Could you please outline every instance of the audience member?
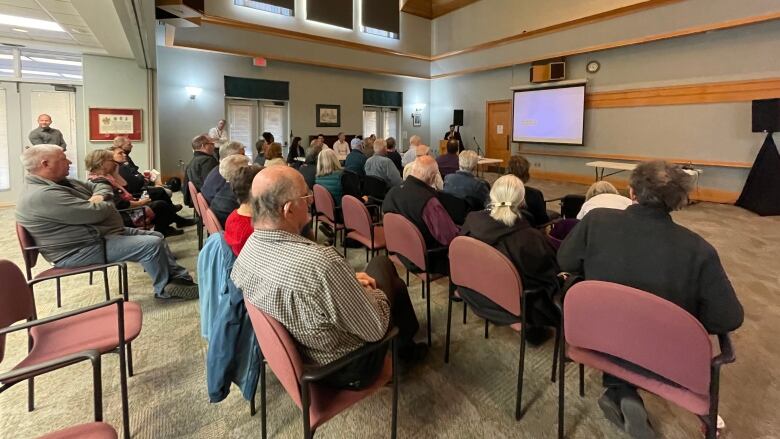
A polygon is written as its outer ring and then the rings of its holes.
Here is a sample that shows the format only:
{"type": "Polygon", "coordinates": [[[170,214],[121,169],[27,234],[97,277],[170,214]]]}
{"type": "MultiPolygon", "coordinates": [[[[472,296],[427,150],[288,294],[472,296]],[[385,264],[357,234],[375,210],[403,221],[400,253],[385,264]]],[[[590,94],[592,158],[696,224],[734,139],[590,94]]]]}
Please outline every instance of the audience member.
{"type": "Polygon", "coordinates": [[[387,149],[387,157],[391,159],[396,167],[400,175],[403,170],[402,159],[401,155],[396,148],[396,141],[394,137],[389,137],[386,139],[387,149]]]}
{"type": "Polygon", "coordinates": [[[606,208],[623,210],[634,203],[630,198],[620,195],[617,189],[610,183],[604,180],[595,182],[591,185],[586,193],[586,200],[576,218],[580,220],[590,211],[597,208],[606,208]]]}
{"type": "Polygon", "coordinates": [[[267,149],[265,167],[277,166],[278,165],[286,166],[285,160],[283,159],[282,146],[280,143],[274,142],[269,145],[267,149]]]}
{"type": "Polygon", "coordinates": [[[275,138],[273,134],[269,132],[266,131],[261,134],[261,136],[265,141],[267,145],[269,145],[275,142],[275,138]]]}
{"type": "MultiPolygon", "coordinates": [[[[725,272],[715,249],[699,235],[675,223],[669,213],[686,205],[691,187],[691,178],[678,166],[662,161],[641,163],[630,175],[629,195],[635,203],[624,210],[608,209],[596,209],[587,214],[563,242],[558,252],[558,261],[562,270],[583,275],[585,279],[613,282],[643,290],[677,304],[698,319],[709,333],[722,334],[735,330],[743,323],[743,309],[725,272]]],[[[634,437],[655,437],[642,401],[634,386],[613,376],[605,374],[603,380],[606,390],[598,403],[607,418],[634,437]]],[[[648,374],[642,367],[623,361],[622,365],[633,368],[638,374],[648,374]]]]}
{"type": "MultiPolygon", "coordinates": [[[[425,240],[428,249],[447,246],[458,233],[459,229],[437,197],[435,186],[436,177],[439,173],[437,163],[432,157],[423,156],[417,158],[412,166],[410,173],[402,185],[393,187],[387,194],[383,202],[382,208],[385,213],[398,213],[410,220],[419,230],[425,240]]],[[[446,274],[450,271],[446,250],[431,253],[428,270],[432,272],[446,274]]],[[[405,265],[412,270],[416,269],[410,262],[402,259],[405,265]]]]}
{"type": "Polygon", "coordinates": [[[459,131],[459,127],[453,124],[449,125],[449,131],[446,132],[443,138],[445,140],[454,140],[458,142],[458,154],[464,150],[464,146],[462,140],[461,135],[459,131]]]}
{"type": "Polygon", "coordinates": [[[355,173],[361,176],[365,176],[365,165],[367,158],[364,152],[365,146],[358,145],[351,150],[346,159],[344,169],[355,173]]]}
{"type": "Polygon", "coordinates": [[[151,180],[141,173],[130,156],[133,148],[132,142],[125,136],[118,136],[113,139],[111,149],[113,151],[117,151],[117,148],[124,152],[124,157],[121,161],[115,156],[115,160],[120,163],[118,173],[127,182],[125,189],[137,199],[141,196],[145,188],[154,184],[151,180]]]}
{"type": "MultiPolygon", "coordinates": [[[[225,187],[229,187],[228,183],[225,179],[220,171],[220,165],[211,170],[204,181],[201,192],[208,203],[212,203],[213,197],[225,187]]],[[[220,163],[226,158],[233,155],[245,156],[246,150],[242,143],[234,141],[229,143],[228,145],[220,150],[220,163]]]]}
{"type": "Polygon", "coordinates": [[[122,218],[112,203],[113,191],[109,185],[68,179],[69,162],[60,146],[52,145],[38,145],[26,149],[22,155],[22,163],[27,172],[26,185],[17,205],[16,219],[34,238],[44,258],[58,267],[77,267],[108,262],[140,262],[153,281],[155,296],[159,298],[181,297],[188,298],[197,297],[198,289],[186,269],[178,265],[162,235],[157,232],[124,227],[122,218]]]}
{"type": "Polygon", "coordinates": [[[197,190],[200,191],[206,178],[213,168],[217,166],[218,162],[214,155],[214,143],[206,134],[202,134],[192,139],[193,158],[187,166],[185,172],[182,188],[184,203],[191,207],[193,206],[193,201],[190,196],[188,182],[192,181],[197,190]]]}
{"type": "MultiPolygon", "coordinates": [[[[144,192],[153,201],[163,201],[171,205],[177,213],[182,209],[182,204],[173,204],[171,198],[172,192],[166,187],[155,185],[144,185],[147,183],[154,184],[153,180],[145,178],[143,174],[131,171],[134,169],[127,164],[129,160],[127,156],[126,149],[122,146],[118,146],[114,142],[109,149],[113,156],[113,160],[118,164],[118,174],[126,184],[122,187],[135,198],[144,198],[144,192]],[[133,179],[135,184],[131,184],[126,175],[133,179]],[[137,192],[131,191],[131,187],[137,189],[137,192]],[[142,186],[136,186],[140,182],[142,186]]],[[[160,182],[159,177],[156,182],[160,182]]],[[[132,143],[129,147],[132,148],[132,143]]]]}
{"type": "Polygon", "coordinates": [[[341,199],[343,194],[341,181],[342,169],[335,151],[329,148],[323,148],[319,155],[316,166],[316,174],[315,183],[324,186],[332,196],[336,207],[341,207],[341,199]]]}
{"type": "Polygon", "coordinates": [[[217,125],[209,130],[208,135],[215,143],[215,152],[217,153],[217,157],[221,157],[219,154],[222,148],[228,145],[229,142],[227,133],[225,129],[226,125],[226,121],[224,119],[220,119],[217,123],[217,125]]]}
{"type": "Polygon", "coordinates": [[[346,160],[346,158],[350,151],[350,147],[349,143],[345,139],[345,134],[342,132],[338,132],[338,140],[333,144],[332,148],[336,153],[339,160],[342,161],[346,160]]]}
{"type": "MultiPolygon", "coordinates": [[[[559,313],[552,300],[553,295],[558,292],[558,284],[557,275],[559,271],[555,251],[544,234],[530,225],[520,214],[524,196],[524,187],[522,181],[513,175],[505,175],[496,180],[490,192],[490,205],[489,209],[469,213],[465,222],[461,229],[461,234],[472,237],[486,243],[500,251],[515,265],[521,278],[527,305],[523,310],[526,314],[528,326],[525,331],[526,340],[533,344],[539,344],[551,335],[547,327],[557,327],[560,321],[559,313]]],[[[471,290],[459,288],[462,298],[480,315],[488,317],[492,321],[507,325],[517,323],[519,319],[486,297],[471,290]]]]}
{"type": "Polygon", "coordinates": [[[447,142],[446,153],[436,158],[442,178],[446,178],[450,174],[455,173],[459,168],[459,161],[458,154],[459,144],[456,140],[452,139],[447,142]]]}
{"type": "Polygon", "coordinates": [[[42,114],[38,116],[37,121],[39,126],[31,131],[28,137],[32,145],[47,144],[51,144],[59,146],[64,150],[67,150],[67,145],[60,130],[51,127],[52,120],[50,115],[46,114],[42,114]]]}
{"type": "Polygon", "coordinates": [[[252,222],[251,191],[252,182],[254,178],[263,168],[255,164],[247,166],[239,168],[231,182],[232,189],[239,203],[239,207],[230,214],[225,222],[224,233],[224,237],[226,242],[231,248],[236,257],[240,252],[247,240],[254,230],[252,222]]]}
{"type": "MultiPolygon", "coordinates": [[[[426,145],[421,144],[416,146],[415,151],[415,159],[411,162],[405,165],[403,170],[402,177],[405,180],[410,174],[413,168],[413,163],[417,158],[427,156],[432,157],[430,150],[430,148],[426,145]]],[[[443,180],[440,174],[436,174],[435,179],[434,186],[436,190],[441,191],[444,185],[443,180]]]]}
{"type": "Polygon", "coordinates": [[[325,143],[325,138],[324,134],[320,133],[319,133],[316,138],[317,145],[318,145],[323,149],[330,149],[330,146],[325,143]]]}
{"type": "Polygon", "coordinates": [[[358,135],[350,141],[350,151],[351,151],[357,148],[362,149],[363,147],[363,139],[361,135],[358,135]]]}
{"type": "Polygon", "coordinates": [[[301,166],[302,162],[296,159],[305,157],[305,149],[300,143],[302,139],[297,136],[293,138],[291,145],[289,149],[287,160],[288,165],[297,168],[301,166]]]}
{"type": "MultiPolygon", "coordinates": [[[[406,287],[388,258],[382,255],[375,257],[368,266],[366,273],[356,273],[332,247],[323,247],[299,234],[310,221],[310,206],[313,197],[301,176],[288,167],[274,167],[263,170],[256,176],[252,186],[252,204],[255,229],[235,262],[231,277],[237,287],[243,290],[246,300],[284,325],[297,343],[304,362],[317,365],[326,365],[369,343],[380,340],[392,324],[399,328],[400,355],[402,359],[417,359],[426,350],[425,346],[414,343],[413,338],[419,327],[406,287]]],[[[381,349],[363,361],[354,362],[324,380],[323,384],[339,388],[360,389],[372,384],[384,364],[386,351],[381,349]]]]}
{"type": "Polygon", "coordinates": [[[365,175],[377,177],[385,182],[388,188],[402,184],[401,176],[392,160],[387,157],[386,141],[383,139],[377,139],[373,144],[373,149],[374,153],[372,157],[368,158],[364,165],[365,175]]]}
{"type": "Polygon", "coordinates": [[[371,135],[365,138],[363,144],[364,144],[363,148],[363,152],[366,157],[366,158],[370,158],[373,154],[373,147],[375,140],[376,142],[376,137],[373,133],[371,135]]]}
{"type": "MultiPolygon", "coordinates": [[[[547,211],[543,193],[538,189],[525,185],[525,215],[534,228],[548,223],[551,219],[547,211]]],[[[507,173],[515,176],[521,179],[524,185],[530,180],[530,164],[526,158],[520,155],[513,155],[508,162],[507,173]]]]}
{"type": "Polygon", "coordinates": [[[471,150],[464,150],[459,155],[459,170],[445,178],[443,191],[465,200],[473,209],[481,209],[485,207],[489,200],[490,185],[482,179],[477,178],[474,174],[479,160],[477,154],[471,150]]]}
{"type": "Polygon", "coordinates": [[[410,144],[409,146],[402,156],[402,166],[406,166],[417,158],[417,153],[416,149],[421,142],[420,136],[416,135],[412,135],[409,140],[410,144]]]}
{"type": "Polygon", "coordinates": [[[301,173],[309,188],[312,189],[315,183],[318,158],[322,148],[312,146],[307,150],[304,164],[297,170],[301,173]]]}
{"type": "Polygon", "coordinates": [[[261,137],[255,142],[256,154],[254,160],[253,159],[254,164],[261,166],[265,165],[266,156],[265,156],[269,143],[265,142],[267,141],[261,137]]]}
{"type": "Polygon", "coordinates": [[[240,206],[232,187],[231,183],[240,169],[250,165],[248,158],[242,154],[235,154],[227,157],[220,162],[218,169],[219,174],[226,182],[215,195],[209,205],[210,208],[224,228],[226,220],[230,213],[240,206]]]}

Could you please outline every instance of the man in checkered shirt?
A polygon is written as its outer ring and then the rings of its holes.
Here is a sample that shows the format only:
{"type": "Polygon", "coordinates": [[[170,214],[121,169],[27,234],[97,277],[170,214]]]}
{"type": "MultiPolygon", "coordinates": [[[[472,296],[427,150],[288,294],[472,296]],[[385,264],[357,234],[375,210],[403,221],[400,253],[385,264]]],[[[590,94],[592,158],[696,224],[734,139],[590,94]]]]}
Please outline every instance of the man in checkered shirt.
{"type": "MultiPolygon", "coordinates": [[[[236,261],[231,276],[236,286],[242,289],[246,300],[280,322],[296,341],[305,362],[320,365],[327,364],[369,343],[381,340],[392,325],[399,327],[399,346],[401,359],[415,360],[424,355],[426,347],[413,341],[419,325],[405,285],[386,256],[376,256],[368,266],[365,273],[356,273],[332,247],[324,247],[302,236],[301,231],[310,222],[309,207],[314,198],[300,173],[289,167],[269,167],[258,173],[252,184],[252,205],[255,231],[246,243],[236,261]]],[[[381,350],[374,355],[368,355],[328,378],[327,384],[342,388],[360,388],[371,384],[381,370],[386,352],[381,350]]]]}

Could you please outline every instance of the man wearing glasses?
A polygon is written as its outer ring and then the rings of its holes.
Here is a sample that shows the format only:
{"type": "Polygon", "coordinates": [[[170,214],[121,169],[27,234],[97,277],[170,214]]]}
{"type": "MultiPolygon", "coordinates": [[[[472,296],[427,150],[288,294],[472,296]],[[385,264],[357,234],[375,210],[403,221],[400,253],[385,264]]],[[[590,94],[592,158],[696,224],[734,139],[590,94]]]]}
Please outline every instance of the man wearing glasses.
{"type": "Polygon", "coordinates": [[[215,146],[214,141],[206,134],[202,134],[192,139],[193,158],[187,166],[185,172],[182,188],[184,203],[193,208],[193,201],[190,196],[188,188],[188,182],[192,181],[197,189],[200,191],[204,181],[212,169],[218,166],[218,161],[214,156],[215,146]]]}
{"type": "MultiPolygon", "coordinates": [[[[317,365],[328,364],[369,343],[381,340],[392,325],[399,328],[400,358],[409,362],[419,360],[424,356],[427,347],[412,340],[419,326],[405,285],[386,256],[376,256],[363,272],[356,273],[333,247],[322,246],[300,234],[311,220],[309,210],[313,197],[300,173],[290,167],[270,167],[257,174],[252,185],[252,207],[255,230],[244,246],[233,267],[231,278],[243,292],[246,300],[283,324],[296,341],[304,362],[317,365]]],[[[340,388],[358,389],[371,385],[382,368],[386,352],[380,351],[341,370],[328,378],[325,384],[340,388]]]]}

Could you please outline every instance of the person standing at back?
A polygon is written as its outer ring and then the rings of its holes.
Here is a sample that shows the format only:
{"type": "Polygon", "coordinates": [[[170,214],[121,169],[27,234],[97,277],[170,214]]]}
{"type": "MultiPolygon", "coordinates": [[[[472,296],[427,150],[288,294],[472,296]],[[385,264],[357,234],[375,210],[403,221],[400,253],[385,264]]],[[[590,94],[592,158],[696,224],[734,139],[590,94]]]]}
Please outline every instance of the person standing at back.
{"type": "Polygon", "coordinates": [[[51,144],[59,146],[64,150],[67,150],[67,145],[60,130],[51,127],[52,121],[51,117],[47,114],[42,114],[38,116],[37,121],[39,126],[31,131],[28,136],[32,145],[47,144],[51,144]]]}
{"type": "Polygon", "coordinates": [[[343,162],[346,158],[350,151],[350,147],[348,142],[346,142],[345,138],[345,134],[342,132],[338,132],[338,140],[333,144],[332,148],[336,153],[339,160],[343,162]]]}

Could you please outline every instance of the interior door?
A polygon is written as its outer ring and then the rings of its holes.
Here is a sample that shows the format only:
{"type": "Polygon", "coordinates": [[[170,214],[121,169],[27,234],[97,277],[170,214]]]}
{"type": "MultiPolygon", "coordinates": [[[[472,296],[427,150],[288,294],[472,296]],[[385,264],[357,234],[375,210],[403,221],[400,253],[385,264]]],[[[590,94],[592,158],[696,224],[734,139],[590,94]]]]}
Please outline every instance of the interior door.
{"type": "Polygon", "coordinates": [[[256,114],[256,104],[254,101],[240,100],[227,100],[227,110],[228,138],[232,141],[238,141],[245,145],[246,154],[250,159],[256,154],[255,147],[255,139],[257,139],[256,114]]]}
{"type": "Polygon", "coordinates": [[[504,101],[499,101],[487,102],[486,107],[486,140],[485,138],[486,150],[484,156],[488,158],[504,159],[503,167],[507,165],[511,154],[511,100],[504,101]]]}

